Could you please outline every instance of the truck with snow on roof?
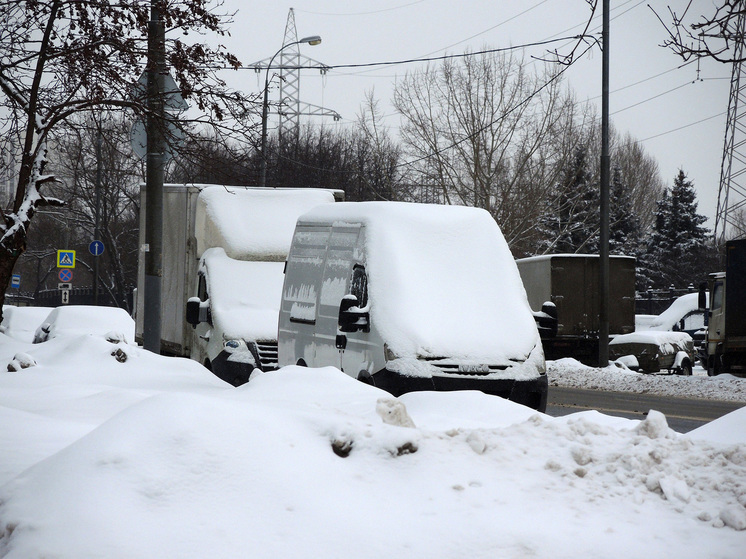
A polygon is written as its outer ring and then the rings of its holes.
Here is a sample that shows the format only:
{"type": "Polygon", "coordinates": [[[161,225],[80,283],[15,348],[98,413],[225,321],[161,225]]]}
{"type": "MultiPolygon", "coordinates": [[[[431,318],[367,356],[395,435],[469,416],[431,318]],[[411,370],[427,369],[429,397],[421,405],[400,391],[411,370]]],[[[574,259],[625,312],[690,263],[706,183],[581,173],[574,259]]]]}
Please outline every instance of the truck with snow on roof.
{"type": "MultiPolygon", "coordinates": [[[[306,188],[266,188],[187,184],[166,184],[163,193],[163,242],[161,304],[161,354],[193,358],[223,380],[236,386],[245,383],[256,368],[266,372],[277,368],[277,324],[284,266],[297,217],[317,205],[330,204],[343,197],[342,191],[306,188]]],[[[144,301],[138,296],[136,318],[136,339],[142,340],[144,301]]],[[[140,253],[138,286],[144,283],[144,253],[140,253]]],[[[144,241],[144,212],[141,212],[141,246],[144,241]]],[[[145,189],[141,189],[141,207],[145,207],[145,189]]]]}

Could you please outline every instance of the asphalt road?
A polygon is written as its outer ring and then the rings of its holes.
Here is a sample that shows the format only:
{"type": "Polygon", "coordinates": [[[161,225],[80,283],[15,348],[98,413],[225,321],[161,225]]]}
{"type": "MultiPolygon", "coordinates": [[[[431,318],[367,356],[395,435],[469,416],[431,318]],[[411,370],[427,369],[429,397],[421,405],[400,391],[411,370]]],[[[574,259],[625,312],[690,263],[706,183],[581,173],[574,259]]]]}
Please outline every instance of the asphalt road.
{"type": "Polygon", "coordinates": [[[653,409],[659,411],[665,415],[671,428],[680,433],[685,433],[744,406],[746,404],[732,402],[678,398],[667,396],[601,391],[549,386],[547,413],[552,416],[560,416],[584,410],[596,410],[604,414],[634,419],[643,419],[649,410],[653,409]]]}

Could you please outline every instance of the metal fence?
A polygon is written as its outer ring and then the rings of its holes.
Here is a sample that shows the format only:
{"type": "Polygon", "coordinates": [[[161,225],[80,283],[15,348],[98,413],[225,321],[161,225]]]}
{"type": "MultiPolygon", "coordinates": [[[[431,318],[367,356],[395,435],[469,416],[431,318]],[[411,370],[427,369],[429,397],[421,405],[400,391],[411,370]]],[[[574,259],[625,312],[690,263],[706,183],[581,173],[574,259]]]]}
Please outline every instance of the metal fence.
{"type": "Polygon", "coordinates": [[[636,292],[635,305],[635,314],[650,314],[655,315],[659,314],[668,308],[676,298],[689,293],[693,293],[697,291],[695,287],[691,284],[686,288],[674,288],[672,285],[669,289],[659,290],[648,289],[647,291],[640,291],[636,292]]]}

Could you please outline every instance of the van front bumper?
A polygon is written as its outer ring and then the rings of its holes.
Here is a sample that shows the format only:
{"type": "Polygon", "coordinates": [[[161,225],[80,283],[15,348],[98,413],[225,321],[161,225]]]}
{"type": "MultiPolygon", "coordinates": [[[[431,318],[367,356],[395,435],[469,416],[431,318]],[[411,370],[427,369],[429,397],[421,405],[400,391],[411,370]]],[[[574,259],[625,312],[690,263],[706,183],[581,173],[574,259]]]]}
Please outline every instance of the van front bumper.
{"type": "Polygon", "coordinates": [[[548,388],[548,379],[546,373],[529,380],[501,379],[492,379],[480,377],[460,375],[423,377],[414,377],[406,376],[388,369],[383,369],[372,376],[373,384],[397,397],[408,392],[431,390],[437,391],[478,390],[491,395],[499,396],[534,409],[543,413],[546,409],[548,388]]]}

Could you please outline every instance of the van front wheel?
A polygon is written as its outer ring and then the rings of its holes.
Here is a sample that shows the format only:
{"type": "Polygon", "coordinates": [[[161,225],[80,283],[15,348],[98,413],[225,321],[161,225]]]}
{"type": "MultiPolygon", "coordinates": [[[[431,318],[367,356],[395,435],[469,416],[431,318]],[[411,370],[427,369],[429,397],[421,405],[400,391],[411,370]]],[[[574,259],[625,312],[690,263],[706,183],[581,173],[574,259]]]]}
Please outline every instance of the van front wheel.
{"type": "Polygon", "coordinates": [[[367,371],[361,371],[358,375],[358,380],[363,383],[375,387],[375,383],[373,378],[371,374],[367,371]]]}

